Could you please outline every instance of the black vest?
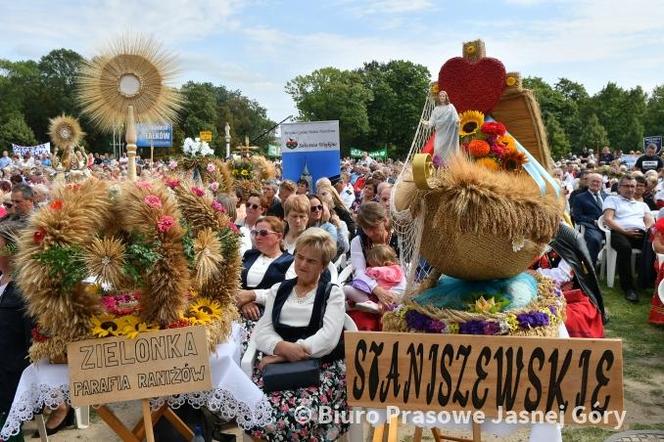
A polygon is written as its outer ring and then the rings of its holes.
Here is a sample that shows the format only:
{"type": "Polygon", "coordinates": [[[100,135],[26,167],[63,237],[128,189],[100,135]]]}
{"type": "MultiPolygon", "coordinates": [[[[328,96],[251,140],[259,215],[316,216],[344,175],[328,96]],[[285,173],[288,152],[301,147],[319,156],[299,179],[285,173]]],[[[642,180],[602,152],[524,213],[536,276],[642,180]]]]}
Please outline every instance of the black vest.
{"type": "MultiPolygon", "coordinates": [[[[288,270],[293,261],[294,257],[286,252],[285,252],[272,262],[268,267],[263,278],[257,287],[251,287],[251,289],[269,289],[275,284],[283,281],[288,270]]],[[[245,252],[243,259],[243,268],[241,274],[242,289],[248,289],[247,284],[247,275],[249,270],[261,254],[260,250],[254,249],[250,249],[245,252]]]]}
{"type": "MultiPolygon", "coordinates": [[[[286,342],[295,342],[300,339],[305,339],[317,333],[323,327],[323,320],[329,296],[328,283],[322,277],[319,282],[309,323],[307,326],[299,327],[288,326],[280,323],[280,317],[281,311],[286,301],[292,292],[297,282],[297,277],[283,282],[278,289],[273,306],[272,313],[272,323],[275,330],[286,342]]],[[[341,359],[345,358],[344,345],[344,336],[342,331],[339,341],[333,351],[321,358],[321,362],[326,363],[332,362],[341,359]]]]}

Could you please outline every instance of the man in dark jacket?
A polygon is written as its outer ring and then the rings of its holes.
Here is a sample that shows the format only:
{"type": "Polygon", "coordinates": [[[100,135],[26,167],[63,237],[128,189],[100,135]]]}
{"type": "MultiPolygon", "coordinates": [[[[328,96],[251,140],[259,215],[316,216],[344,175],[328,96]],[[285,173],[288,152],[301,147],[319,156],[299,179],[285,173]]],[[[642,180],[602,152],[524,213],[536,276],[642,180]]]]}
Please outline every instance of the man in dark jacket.
{"type": "Polygon", "coordinates": [[[598,255],[605,237],[604,233],[598,228],[597,221],[602,214],[602,205],[604,200],[608,195],[602,191],[602,178],[600,174],[589,174],[587,179],[588,185],[588,189],[576,196],[571,204],[571,214],[575,223],[584,227],[584,238],[593,264],[596,263],[598,255]]]}

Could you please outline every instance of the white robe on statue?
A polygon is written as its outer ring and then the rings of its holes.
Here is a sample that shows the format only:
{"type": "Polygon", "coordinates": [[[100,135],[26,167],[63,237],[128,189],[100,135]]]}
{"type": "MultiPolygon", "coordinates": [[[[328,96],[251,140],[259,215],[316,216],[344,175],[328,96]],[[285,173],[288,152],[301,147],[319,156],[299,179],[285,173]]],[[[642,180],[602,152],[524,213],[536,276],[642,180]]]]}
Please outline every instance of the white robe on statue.
{"type": "Polygon", "coordinates": [[[426,125],[435,129],[434,152],[433,158],[436,165],[448,162],[450,157],[459,150],[459,118],[454,105],[450,104],[437,105],[432,112],[429,120],[425,122],[426,125]]]}

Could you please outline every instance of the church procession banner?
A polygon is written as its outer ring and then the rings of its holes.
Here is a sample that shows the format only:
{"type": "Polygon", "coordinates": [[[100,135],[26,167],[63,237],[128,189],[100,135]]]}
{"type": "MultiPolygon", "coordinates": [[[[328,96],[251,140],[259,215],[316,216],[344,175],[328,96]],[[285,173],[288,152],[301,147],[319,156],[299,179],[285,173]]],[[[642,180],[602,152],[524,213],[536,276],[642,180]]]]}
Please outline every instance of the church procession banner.
{"type": "Polygon", "coordinates": [[[310,174],[314,183],[318,178],[334,176],[340,173],[340,147],[339,124],[339,120],[323,121],[288,123],[281,125],[281,146],[283,177],[295,181],[299,180],[305,170],[310,174]]]}
{"type": "Polygon", "coordinates": [[[51,154],[50,146],[50,142],[45,143],[33,146],[23,146],[15,144],[12,144],[12,149],[13,153],[22,156],[26,154],[26,153],[30,153],[32,157],[44,154],[51,154]]]}

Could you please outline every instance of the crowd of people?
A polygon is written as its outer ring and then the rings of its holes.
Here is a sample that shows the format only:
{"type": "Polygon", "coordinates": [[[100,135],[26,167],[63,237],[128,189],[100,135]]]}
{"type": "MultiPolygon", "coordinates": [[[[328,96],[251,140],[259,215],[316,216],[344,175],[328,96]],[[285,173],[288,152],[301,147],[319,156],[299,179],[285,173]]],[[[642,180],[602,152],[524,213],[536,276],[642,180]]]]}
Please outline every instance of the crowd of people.
{"type": "MultiPolygon", "coordinates": [[[[348,429],[344,424],[300,423],[293,414],[299,403],[308,405],[335,404],[340,409],[345,407],[343,332],[347,314],[360,330],[381,330],[381,315],[399,305],[406,288],[405,269],[401,266],[397,237],[391,227],[389,197],[404,163],[393,161],[378,162],[366,155],[359,160],[343,159],[340,174],[312,182],[307,176],[295,181],[281,178],[279,161],[275,162],[277,177],[262,183],[261,191],[215,194],[215,198],[226,210],[242,233],[241,250],[243,266],[236,304],[242,316],[242,325],[251,335],[242,345],[245,350],[249,339],[254,340],[258,353],[252,379],[262,388],[266,385],[264,377],[270,365],[285,361],[320,360],[320,383],[270,394],[274,412],[273,424],[250,432],[255,437],[270,440],[288,440],[305,435],[323,440],[334,440],[348,429]],[[347,265],[352,266],[349,280],[339,281],[339,273],[347,265]]],[[[606,231],[610,231],[610,245],[617,255],[616,264],[620,285],[628,302],[639,302],[638,287],[650,287],[664,276],[654,268],[656,253],[664,253],[664,218],[659,222],[659,208],[664,206],[664,164],[653,144],[632,164],[626,164],[621,154],[605,147],[598,155],[588,152],[559,161],[552,173],[560,182],[576,232],[566,226],[552,243],[552,250],[559,250],[554,273],[541,267],[539,271],[586,293],[602,322],[607,319],[593,267],[607,262],[606,231]],[[640,279],[636,280],[632,260],[634,248],[640,252],[640,279]],[[587,256],[591,271],[582,265],[587,256]]],[[[51,185],[58,173],[48,155],[21,157],[4,152],[0,162],[0,247],[8,248],[32,212],[48,202],[51,185]]],[[[1,412],[7,413],[22,370],[28,365],[25,357],[30,339],[31,324],[21,320],[23,305],[15,288],[6,253],[0,256],[0,318],[6,326],[3,336],[7,348],[16,347],[16,362],[4,365],[1,412]]],[[[67,172],[119,181],[127,176],[127,158],[111,159],[107,154],[79,154],[75,170],[67,172]]],[[[172,170],[173,159],[150,161],[138,159],[140,177],[158,178],[172,170]]],[[[54,433],[69,421],[71,410],[65,406],[52,414],[46,428],[54,433]]],[[[664,324],[664,309],[655,296],[649,321],[664,324]]],[[[583,328],[570,324],[568,328],[591,337],[583,328]]]]}

